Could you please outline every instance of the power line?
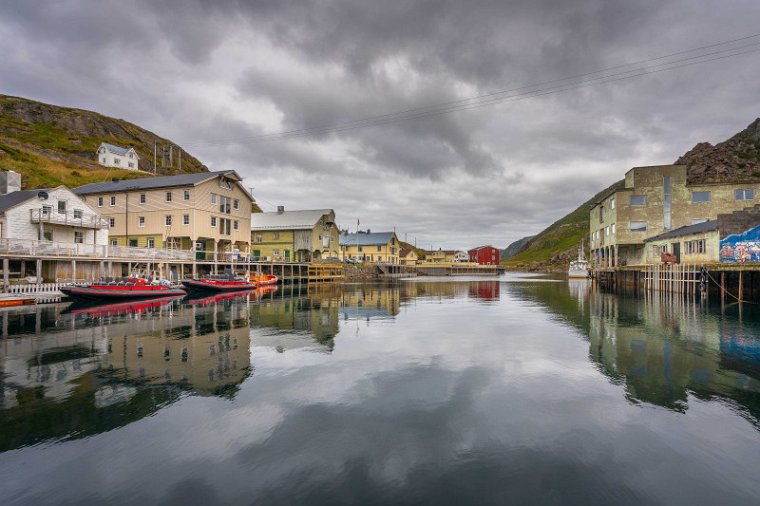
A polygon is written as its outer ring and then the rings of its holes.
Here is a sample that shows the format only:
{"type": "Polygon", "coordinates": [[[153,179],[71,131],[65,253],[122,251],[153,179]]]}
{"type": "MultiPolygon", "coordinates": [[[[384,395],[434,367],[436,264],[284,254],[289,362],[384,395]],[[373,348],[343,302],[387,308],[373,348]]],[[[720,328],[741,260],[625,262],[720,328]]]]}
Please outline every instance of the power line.
{"type": "MultiPolygon", "coordinates": [[[[585,87],[638,77],[755,52],[760,48],[743,51],[738,50],[760,45],[760,41],[657,64],[648,68],[636,68],[617,73],[600,76],[578,82],[568,82],[623,68],[648,64],[678,56],[736,43],[760,37],[760,33],[676,52],[660,56],[580,74],[505,90],[501,90],[465,98],[344,122],[339,124],[325,125],[253,136],[237,140],[254,142],[328,133],[335,133],[413,119],[419,119],[497,104],[507,101],[512,101],[558,93],[585,87]],[[556,85],[545,88],[531,89],[554,83],[556,85]],[[514,93],[521,90],[528,90],[521,93],[514,93]],[[707,56],[717,56],[712,59],[707,56]]],[[[204,144],[218,144],[222,142],[237,142],[234,140],[213,142],[204,144]]]]}

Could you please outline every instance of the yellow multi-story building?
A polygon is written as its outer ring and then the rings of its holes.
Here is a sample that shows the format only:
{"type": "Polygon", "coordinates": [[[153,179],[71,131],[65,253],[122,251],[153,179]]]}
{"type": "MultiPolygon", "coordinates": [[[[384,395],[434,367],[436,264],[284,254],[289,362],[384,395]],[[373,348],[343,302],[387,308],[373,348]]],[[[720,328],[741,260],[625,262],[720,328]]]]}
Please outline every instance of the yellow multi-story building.
{"type": "Polygon", "coordinates": [[[286,211],[281,205],[276,212],[256,213],[251,214],[251,256],[254,261],[258,260],[307,262],[318,259],[339,257],[339,231],[335,223],[335,212],[331,209],[286,211]]]}
{"type": "Polygon", "coordinates": [[[365,262],[371,262],[395,264],[399,264],[399,256],[400,248],[398,239],[395,232],[387,232],[373,233],[368,230],[367,232],[360,231],[356,234],[344,233],[340,235],[340,251],[342,260],[351,260],[365,262]]]}
{"type": "MultiPolygon", "coordinates": [[[[668,239],[669,233],[683,228],[685,233],[693,232],[689,227],[717,219],[719,214],[730,213],[751,207],[758,203],[759,183],[726,184],[722,183],[710,183],[690,184],[687,180],[687,167],[683,165],[663,165],[631,168],[626,174],[624,187],[609,192],[592,205],[590,212],[590,245],[593,263],[600,266],[612,266],[641,264],[651,260],[663,251],[673,255],[680,261],[681,254],[693,254],[681,250],[682,241],[673,241],[668,248],[658,242],[645,249],[645,241],[651,238],[668,239]]],[[[695,246],[695,255],[700,254],[702,246],[695,246]]],[[[698,240],[692,237],[689,241],[698,240]]]]}
{"type": "Polygon", "coordinates": [[[242,255],[246,253],[250,239],[250,220],[253,198],[243,186],[241,177],[234,171],[222,171],[122,180],[84,185],[73,190],[78,195],[92,208],[110,222],[109,243],[114,246],[123,246],[195,250],[197,260],[223,259],[223,254],[238,252],[242,255]]]}

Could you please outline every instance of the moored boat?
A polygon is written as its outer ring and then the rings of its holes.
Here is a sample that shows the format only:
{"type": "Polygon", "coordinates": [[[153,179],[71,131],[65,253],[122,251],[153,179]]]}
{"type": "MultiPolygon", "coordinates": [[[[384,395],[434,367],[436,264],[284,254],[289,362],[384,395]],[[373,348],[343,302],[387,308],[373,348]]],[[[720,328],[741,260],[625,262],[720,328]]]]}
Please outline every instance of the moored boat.
{"type": "Polygon", "coordinates": [[[149,284],[144,278],[122,278],[118,280],[96,282],[85,285],[73,285],[60,288],[61,292],[74,300],[97,301],[125,300],[150,299],[185,295],[183,288],[164,284],[149,284]]]}
{"type": "Polygon", "coordinates": [[[579,246],[578,255],[578,259],[571,262],[570,263],[568,271],[568,278],[588,278],[590,273],[589,269],[590,265],[588,261],[584,259],[583,243],[579,246]]]}
{"type": "Polygon", "coordinates": [[[250,276],[250,281],[254,283],[257,287],[275,285],[277,284],[279,280],[278,276],[274,275],[268,275],[260,273],[255,273],[250,276]]]}
{"type": "Polygon", "coordinates": [[[248,281],[241,277],[236,277],[229,274],[224,276],[211,276],[193,280],[183,280],[182,283],[187,290],[193,292],[229,292],[245,290],[252,290],[256,288],[255,284],[248,281]]]}

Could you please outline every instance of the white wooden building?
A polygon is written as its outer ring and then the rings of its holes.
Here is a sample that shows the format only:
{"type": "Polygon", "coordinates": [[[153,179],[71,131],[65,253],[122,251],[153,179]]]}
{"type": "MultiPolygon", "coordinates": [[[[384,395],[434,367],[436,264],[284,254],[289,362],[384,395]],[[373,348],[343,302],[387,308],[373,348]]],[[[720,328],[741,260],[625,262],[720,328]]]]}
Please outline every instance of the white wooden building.
{"type": "Polygon", "coordinates": [[[98,163],[103,166],[108,167],[114,167],[129,170],[138,170],[138,164],[139,158],[134,148],[124,148],[102,142],[97,151],[98,163]]]}
{"type": "Polygon", "coordinates": [[[108,245],[109,222],[88,206],[79,197],[64,186],[51,189],[40,189],[16,191],[0,196],[0,239],[12,239],[38,241],[54,243],[108,245]]]}

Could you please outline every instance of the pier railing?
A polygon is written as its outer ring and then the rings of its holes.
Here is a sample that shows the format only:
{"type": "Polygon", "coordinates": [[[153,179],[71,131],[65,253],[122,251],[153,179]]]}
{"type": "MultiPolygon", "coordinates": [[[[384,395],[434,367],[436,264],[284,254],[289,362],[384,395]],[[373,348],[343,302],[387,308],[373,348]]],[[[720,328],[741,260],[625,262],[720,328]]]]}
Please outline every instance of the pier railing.
{"type": "Polygon", "coordinates": [[[56,212],[51,209],[30,209],[32,223],[43,223],[72,226],[86,228],[97,228],[102,229],[109,228],[109,221],[105,218],[96,215],[86,214],[82,212],[56,212]]]}
{"type": "Polygon", "coordinates": [[[0,254],[10,255],[22,257],[81,257],[101,259],[133,259],[142,261],[161,260],[191,260],[195,257],[192,251],[184,250],[145,248],[76,243],[1,238],[0,243],[0,254]]]}

